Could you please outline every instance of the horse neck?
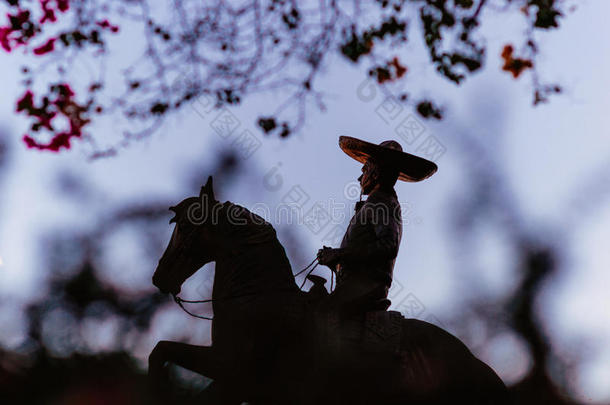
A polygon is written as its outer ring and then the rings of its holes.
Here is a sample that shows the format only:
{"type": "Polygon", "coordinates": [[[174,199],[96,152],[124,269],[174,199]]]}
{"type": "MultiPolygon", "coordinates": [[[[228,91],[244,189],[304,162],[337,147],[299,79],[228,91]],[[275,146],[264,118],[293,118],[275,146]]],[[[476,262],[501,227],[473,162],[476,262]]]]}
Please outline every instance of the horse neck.
{"type": "Polygon", "coordinates": [[[284,250],[279,242],[269,244],[246,246],[242,249],[236,249],[236,253],[217,260],[212,295],[215,300],[234,297],[253,296],[283,291],[298,291],[298,287],[292,274],[291,267],[284,250]]]}

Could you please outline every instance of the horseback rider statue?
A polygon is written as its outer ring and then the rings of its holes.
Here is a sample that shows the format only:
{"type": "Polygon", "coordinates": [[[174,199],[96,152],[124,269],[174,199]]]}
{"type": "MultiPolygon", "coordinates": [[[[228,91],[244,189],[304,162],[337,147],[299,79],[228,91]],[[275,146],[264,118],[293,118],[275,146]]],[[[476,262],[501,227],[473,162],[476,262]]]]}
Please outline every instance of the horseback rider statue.
{"type": "MultiPolygon", "coordinates": [[[[307,294],[300,291],[285,251],[272,225],[245,208],[229,201],[221,202],[215,198],[211,176],[198,197],[190,197],[169,209],[175,213],[173,234],[153,276],[153,282],[162,292],[171,293],[177,304],[211,303],[215,317],[198,317],[212,320],[212,344],[204,347],[182,342],[159,341],[149,356],[149,375],[155,398],[168,398],[167,403],[184,403],[171,399],[167,376],[169,363],[180,366],[214,380],[195,398],[200,403],[233,405],[245,402],[256,404],[396,404],[449,405],[465,403],[474,405],[505,404],[508,397],[506,387],[492,369],[475,357],[461,341],[440,328],[421,320],[405,318],[397,311],[387,311],[387,296],[401,236],[400,206],[393,188],[397,180],[416,182],[431,176],[437,169],[434,163],[404,152],[396,141],[387,141],[377,145],[349,137],[340,137],[339,144],[347,154],[364,164],[360,181],[362,193],[368,195],[367,201],[359,203],[339,249],[322,248],[317,255],[319,262],[336,270],[338,277],[337,289],[329,295],[325,289],[313,288],[307,294]],[[202,300],[187,300],[179,297],[182,284],[209,262],[215,262],[212,298],[202,300]],[[192,216],[204,212],[219,215],[192,216]]],[[[324,278],[309,275],[316,288],[324,284],[324,278]]]]}
{"type": "Polygon", "coordinates": [[[341,136],[339,140],[339,147],[348,155],[363,164],[362,173],[358,180],[361,187],[361,195],[368,195],[367,200],[356,203],[355,211],[339,248],[324,247],[318,251],[317,257],[320,264],[327,266],[337,274],[337,287],[320,305],[321,310],[336,311],[342,315],[349,315],[375,309],[387,309],[390,304],[387,295],[392,282],[393,270],[402,234],[401,208],[394,187],[397,180],[412,182],[422,181],[436,172],[437,166],[433,162],[405,152],[397,141],[389,140],[376,145],[356,138],[341,136]]]}

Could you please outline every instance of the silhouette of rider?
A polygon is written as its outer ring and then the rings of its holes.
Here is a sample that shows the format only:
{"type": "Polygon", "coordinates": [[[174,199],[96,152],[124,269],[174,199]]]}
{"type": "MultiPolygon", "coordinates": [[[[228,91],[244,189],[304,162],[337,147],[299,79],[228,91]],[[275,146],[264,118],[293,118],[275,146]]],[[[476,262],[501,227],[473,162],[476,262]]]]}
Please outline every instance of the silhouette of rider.
{"type": "Polygon", "coordinates": [[[387,299],[388,292],[392,282],[394,265],[402,235],[401,209],[394,187],[397,180],[416,182],[431,176],[438,169],[434,163],[422,158],[403,152],[399,143],[395,141],[385,141],[377,145],[354,138],[341,136],[339,142],[341,149],[351,157],[363,163],[362,174],[358,179],[361,186],[361,194],[369,196],[365,201],[357,202],[355,211],[339,248],[324,247],[317,252],[319,263],[327,266],[337,273],[337,287],[320,305],[320,310],[336,310],[344,316],[372,309],[387,309],[390,303],[387,299]]]}

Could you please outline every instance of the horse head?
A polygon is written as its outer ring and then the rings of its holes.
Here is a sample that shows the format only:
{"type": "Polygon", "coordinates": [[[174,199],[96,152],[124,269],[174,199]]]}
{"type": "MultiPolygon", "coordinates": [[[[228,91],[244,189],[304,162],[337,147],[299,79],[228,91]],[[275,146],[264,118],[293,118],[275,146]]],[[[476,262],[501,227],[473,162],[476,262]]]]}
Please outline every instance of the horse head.
{"type": "Polygon", "coordinates": [[[169,221],[175,225],[170,241],[153,275],[153,284],[165,293],[178,294],[183,283],[200,268],[206,264],[216,260],[218,255],[222,250],[214,233],[214,227],[218,221],[217,211],[222,205],[214,196],[212,177],[210,176],[206,184],[201,189],[199,196],[186,198],[178,204],[169,208],[176,215],[169,221]]]}

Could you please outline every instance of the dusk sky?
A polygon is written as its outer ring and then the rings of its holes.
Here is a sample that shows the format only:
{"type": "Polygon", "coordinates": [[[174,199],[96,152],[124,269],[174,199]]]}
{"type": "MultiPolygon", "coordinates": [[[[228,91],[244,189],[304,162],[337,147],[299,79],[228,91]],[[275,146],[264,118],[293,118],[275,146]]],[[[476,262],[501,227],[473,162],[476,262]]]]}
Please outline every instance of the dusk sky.
{"type": "MultiPolygon", "coordinates": [[[[569,382],[579,401],[610,404],[610,300],[608,292],[610,259],[610,188],[610,75],[610,27],[607,23],[610,2],[588,0],[563,19],[561,29],[541,36],[540,72],[544,79],[562,84],[564,93],[535,108],[531,104],[531,80],[527,73],[516,80],[500,69],[502,45],[521,38],[524,27],[520,21],[490,14],[482,28],[489,41],[486,69],[457,87],[441,79],[427,63],[422,43],[413,40],[414,61],[410,62],[406,85],[413,93],[432,97],[447,108],[443,121],[424,121],[409,107],[391,106],[379,88],[364,81],[364,66],[351,66],[334,56],[318,88],[325,89],[326,112],[311,104],[303,130],[286,139],[264,136],[254,124],[262,106],[274,105],[283,94],[269,94],[247,98],[242,106],[229,110],[241,123],[235,133],[250,130],[257,146],[241,155],[249,167],[218,196],[272,217],[267,218],[277,229],[288,225],[305,241],[299,258],[291,257],[294,272],[305,266],[321,246],[330,244],[332,228],[345,231],[353,203],[359,198],[354,185],[362,167],[338,148],[338,136],[349,135],[376,143],[395,138],[407,151],[433,158],[440,168],[434,176],[420,184],[398,183],[396,190],[403,209],[403,236],[395,271],[394,309],[411,293],[422,305],[421,319],[435,319],[452,331],[452,318],[473,295],[502,296],[514,287],[512,253],[492,229],[484,230],[476,238],[475,268],[458,268],[450,223],[457,202],[471,180],[467,166],[476,163],[459,140],[462,133],[480,139],[504,172],[506,182],[530,228],[562,237],[569,248],[559,276],[551,280],[538,304],[559,351],[569,352],[586,343],[586,359],[578,368],[578,381],[569,382]],[[294,217],[294,224],[277,223],[273,216],[286,197],[295,192],[306,194],[302,217],[317,207],[334,213],[323,226],[294,217]],[[421,125],[420,135],[413,141],[395,130],[403,121],[421,125]],[[581,196],[597,185],[603,191],[589,199],[581,196]]],[[[76,141],[73,149],[56,154],[28,150],[20,140],[29,123],[14,114],[15,102],[23,92],[19,79],[20,55],[2,56],[3,91],[0,106],[2,133],[10,138],[11,156],[9,171],[1,183],[4,191],[0,206],[0,295],[22,304],[44,292],[43,263],[37,253],[40,236],[65,223],[84,230],[93,226],[114,203],[143,199],[176,202],[199,191],[188,182],[190,168],[200,166],[204,172],[219,151],[235,145],[236,135],[221,137],[213,130],[218,111],[205,112],[202,99],[169,118],[157,133],[120,151],[117,156],[91,161],[89,147],[76,141]],[[91,191],[83,207],[62,196],[57,180],[65,174],[81,180],[91,191]]],[[[155,264],[139,260],[138,249],[126,233],[125,239],[112,241],[116,254],[109,264],[109,277],[117,278],[128,288],[152,288],[150,281],[155,264]]],[[[527,371],[527,356],[516,335],[507,332],[485,351],[476,353],[508,383],[516,381],[527,371]]],[[[183,319],[184,315],[170,306],[155,323],[148,347],[139,348],[143,359],[155,341],[178,333],[163,326],[163,318],[183,319]]],[[[93,125],[92,135],[102,143],[117,138],[111,118],[93,125]]],[[[184,297],[202,295],[202,283],[210,277],[211,269],[199,273],[184,285],[184,297]]],[[[23,330],[0,331],[0,345],[15,347],[23,339],[23,330]]],[[[18,307],[0,308],[0,323],[21,324],[18,307]]],[[[471,347],[477,347],[475,335],[463,337],[471,347]]],[[[198,323],[197,329],[206,340],[207,326],[198,323]]],[[[328,269],[318,268],[315,272],[328,278],[328,269]]]]}

